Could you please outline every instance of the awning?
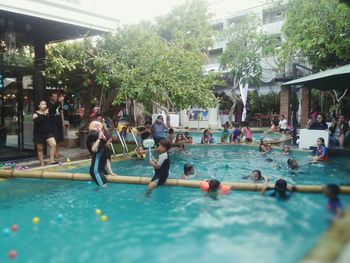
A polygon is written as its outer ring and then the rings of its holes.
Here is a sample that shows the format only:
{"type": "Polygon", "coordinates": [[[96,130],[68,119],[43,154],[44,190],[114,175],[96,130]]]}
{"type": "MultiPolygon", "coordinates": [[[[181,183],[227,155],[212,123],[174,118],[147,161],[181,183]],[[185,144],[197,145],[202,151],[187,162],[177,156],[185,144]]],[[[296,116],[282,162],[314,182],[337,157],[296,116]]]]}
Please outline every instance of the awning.
{"type": "Polygon", "coordinates": [[[350,88],[350,64],[321,72],[304,77],[297,79],[281,84],[283,86],[297,85],[301,85],[316,89],[325,91],[326,90],[330,90],[334,89],[337,90],[341,89],[350,88]]]}

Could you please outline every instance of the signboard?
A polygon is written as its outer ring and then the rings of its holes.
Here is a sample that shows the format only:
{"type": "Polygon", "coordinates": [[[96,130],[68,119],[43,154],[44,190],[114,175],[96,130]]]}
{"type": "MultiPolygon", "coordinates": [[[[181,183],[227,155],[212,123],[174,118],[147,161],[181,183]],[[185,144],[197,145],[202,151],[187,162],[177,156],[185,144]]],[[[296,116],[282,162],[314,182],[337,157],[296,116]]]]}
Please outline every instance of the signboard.
{"type": "Polygon", "coordinates": [[[188,119],[190,121],[208,121],[208,110],[198,108],[194,108],[187,111],[188,119]]]}

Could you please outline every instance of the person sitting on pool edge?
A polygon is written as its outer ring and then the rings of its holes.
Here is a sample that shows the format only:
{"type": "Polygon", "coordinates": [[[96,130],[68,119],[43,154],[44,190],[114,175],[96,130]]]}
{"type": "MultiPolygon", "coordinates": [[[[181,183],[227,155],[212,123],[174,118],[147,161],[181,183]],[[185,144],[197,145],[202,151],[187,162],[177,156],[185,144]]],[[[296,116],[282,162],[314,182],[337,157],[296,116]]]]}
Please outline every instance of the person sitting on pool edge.
{"type": "Polygon", "coordinates": [[[248,142],[252,142],[252,133],[249,127],[249,126],[248,122],[244,121],[246,122],[242,122],[242,126],[243,128],[241,130],[241,137],[240,141],[243,142],[243,141],[248,142]]]}
{"type": "Polygon", "coordinates": [[[269,182],[269,178],[266,176],[262,176],[261,171],[259,170],[255,170],[253,171],[252,171],[251,175],[241,177],[243,178],[241,179],[250,179],[254,182],[252,183],[259,183],[263,181],[264,183],[268,183],[269,182]]]}
{"type": "Polygon", "coordinates": [[[287,182],[283,179],[279,179],[275,182],[275,186],[271,188],[272,187],[267,186],[267,185],[262,189],[261,194],[264,195],[266,191],[273,190],[275,191],[268,196],[272,197],[276,197],[277,200],[286,200],[290,198],[292,192],[296,191],[296,187],[294,186],[292,186],[289,190],[287,182]]]}
{"type": "Polygon", "coordinates": [[[230,139],[230,143],[234,144],[235,143],[237,142],[239,144],[240,142],[241,128],[238,124],[234,124],[232,132],[230,139]]]}
{"type": "Polygon", "coordinates": [[[146,194],[149,195],[151,194],[153,190],[159,186],[163,185],[166,181],[169,175],[170,165],[170,161],[168,151],[170,150],[171,146],[170,142],[167,140],[160,140],[159,142],[158,151],[160,154],[158,160],[150,159],[149,163],[154,169],[155,173],[151,180],[151,181],[148,185],[146,194]]]}
{"type": "Polygon", "coordinates": [[[201,144],[210,144],[214,143],[214,140],[211,135],[209,129],[205,129],[203,132],[203,134],[201,138],[201,144]]]}
{"type": "Polygon", "coordinates": [[[317,140],[317,144],[318,146],[316,150],[316,154],[313,159],[315,162],[322,161],[327,161],[328,159],[328,155],[327,150],[325,146],[325,142],[323,137],[319,137],[317,140]]]}
{"type": "Polygon", "coordinates": [[[184,173],[180,178],[180,179],[185,180],[189,179],[190,176],[194,174],[194,168],[192,164],[188,163],[186,163],[183,168],[184,168],[184,173]]]}
{"type": "Polygon", "coordinates": [[[221,141],[222,145],[224,143],[228,143],[230,138],[229,124],[228,122],[224,124],[222,133],[221,134],[221,141]]]}
{"type": "Polygon", "coordinates": [[[343,215],[344,217],[344,212],[342,204],[338,197],[340,190],[339,186],[334,184],[326,184],[328,185],[323,186],[322,191],[323,189],[323,194],[328,198],[328,202],[327,207],[328,211],[330,212],[333,217],[332,219],[341,218],[343,215]]]}
{"type": "Polygon", "coordinates": [[[200,183],[200,187],[202,191],[207,192],[207,196],[211,197],[213,199],[217,199],[218,195],[220,194],[225,195],[230,193],[231,187],[221,184],[220,180],[214,179],[207,180],[209,179],[206,180],[200,183]]]}

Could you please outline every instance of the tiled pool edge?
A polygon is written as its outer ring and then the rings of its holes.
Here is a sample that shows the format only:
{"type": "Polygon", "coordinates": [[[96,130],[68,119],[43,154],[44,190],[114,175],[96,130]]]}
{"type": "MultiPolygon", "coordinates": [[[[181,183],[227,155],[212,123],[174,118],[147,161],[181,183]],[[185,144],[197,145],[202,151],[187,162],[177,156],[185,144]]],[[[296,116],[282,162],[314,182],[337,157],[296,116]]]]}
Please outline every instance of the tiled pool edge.
{"type": "Polygon", "coordinates": [[[340,263],[349,262],[350,258],[345,259],[345,258],[341,256],[345,253],[349,254],[350,246],[350,206],[346,210],[345,216],[333,223],[329,229],[323,234],[316,244],[308,253],[303,259],[300,263],[334,263],[332,262],[340,263]]]}

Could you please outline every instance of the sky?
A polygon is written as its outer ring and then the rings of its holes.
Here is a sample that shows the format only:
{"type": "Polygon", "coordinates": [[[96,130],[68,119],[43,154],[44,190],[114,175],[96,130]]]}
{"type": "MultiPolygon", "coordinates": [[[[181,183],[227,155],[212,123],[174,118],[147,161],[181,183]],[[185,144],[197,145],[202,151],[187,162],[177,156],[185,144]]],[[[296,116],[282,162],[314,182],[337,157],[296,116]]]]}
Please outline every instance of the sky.
{"type": "MultiPolygon", "coordinates": [[[[185,3],[186,0],[93,0],[92,4],[95,11],[117,19],[123,24],[128,23],[136,23],[142,20],[151,20],[156,17],[170,12],[170,11],[174,6],[185,3]]],[[[214,13],[214,17],[223,17],[226,15],[266,3],[266,0],[207,0],[210,12],[214,13]]]]}

